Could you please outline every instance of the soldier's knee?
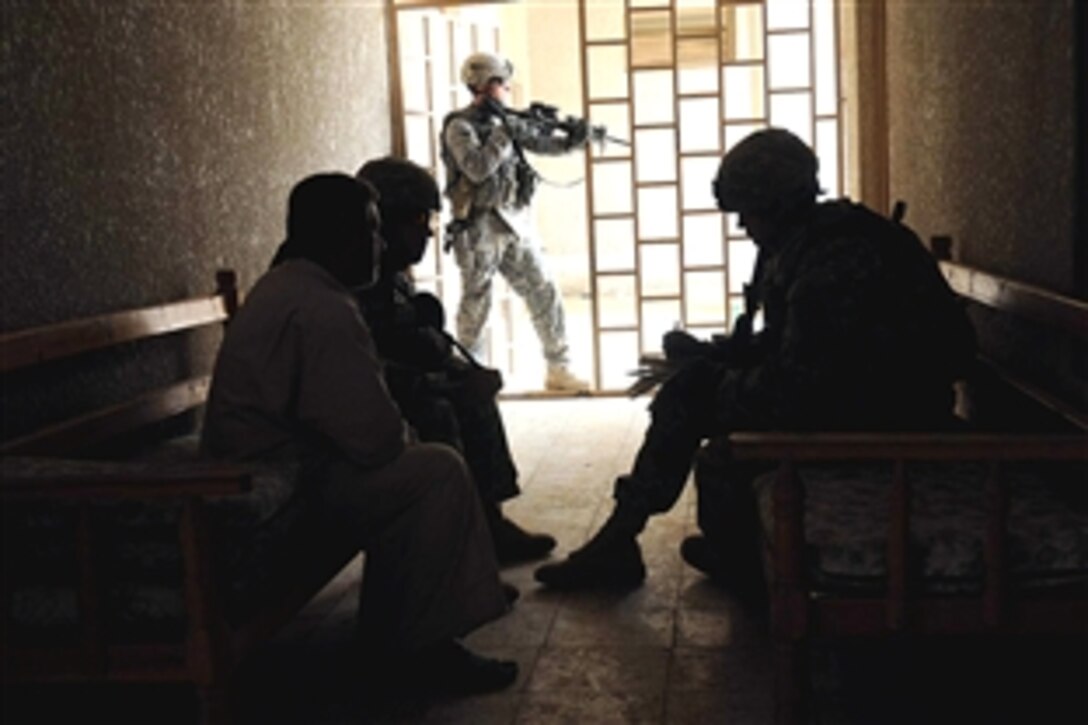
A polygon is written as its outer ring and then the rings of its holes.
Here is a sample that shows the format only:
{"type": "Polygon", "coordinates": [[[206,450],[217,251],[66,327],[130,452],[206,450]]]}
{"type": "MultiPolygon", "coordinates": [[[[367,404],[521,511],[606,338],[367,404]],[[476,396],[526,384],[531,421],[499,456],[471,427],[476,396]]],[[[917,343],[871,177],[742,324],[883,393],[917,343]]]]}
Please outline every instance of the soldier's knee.
{"type": "Polygon", "coordinates": [[[422,465],[430,474],[435,486],[445,489],[462,489],[466,491],[471,490],[471,477],[466,464],[461,454],[451,446],[441,443],[424,443],[414,447],[421,459],[422,465]]]}

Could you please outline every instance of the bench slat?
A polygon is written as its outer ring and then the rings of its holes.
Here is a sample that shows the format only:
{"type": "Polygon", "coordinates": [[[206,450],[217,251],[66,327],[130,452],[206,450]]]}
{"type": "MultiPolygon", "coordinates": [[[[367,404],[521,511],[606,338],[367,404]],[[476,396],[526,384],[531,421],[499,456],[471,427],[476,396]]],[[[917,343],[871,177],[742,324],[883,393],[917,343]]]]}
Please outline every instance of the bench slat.
{"type": "Polygon", "coordinates": [[[1088,435],[1026,435],[907,433],[878,434],[870,433],[733,433],[728,436],[731,454],[741,460],[846,461],[867,461],[896,459],[935,461],[958,460],[1043,460],[1088,461],[1088,435]]]}
{"type": "Polygon", "coordinates": [[[228,320],[230,302],[223,293],[212,296],[107,314],[19,331],[0,334],[0,372],[5,373],[39,363],[63,358],[131,341],[228,320]]]}
{"type": "Polygon", "coordinates": [[[210,386],[210,374],[186,380],[148,393],[133,400],[69,420],[6,443],[0,447],[0,455],[72,454],[88,450],[118,435],[190,410],[204,403],[210,386]]]}
{"type": "Polygon", "coordinates": [[[942,260],[939,267],[955,293],[981,304],[1053,326],[1088,340],[1088,303],[1043,289],[988,273],[978,269],[942,260]]]}

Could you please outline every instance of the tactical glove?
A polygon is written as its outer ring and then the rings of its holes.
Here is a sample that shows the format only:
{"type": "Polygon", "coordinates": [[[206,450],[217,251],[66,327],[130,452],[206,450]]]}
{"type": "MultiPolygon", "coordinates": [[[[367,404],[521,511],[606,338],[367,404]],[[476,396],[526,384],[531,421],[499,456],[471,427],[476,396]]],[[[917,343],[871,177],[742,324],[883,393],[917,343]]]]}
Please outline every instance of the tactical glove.
{"type": "Polygon", "coordinates": [[[699,357],[709,357],[714,347],[709,343],[698,339],[683,330],[672,330],[664,334],[662,341],[662,348],[667,360],[674,361],[699,357]]]}
{"type": "Polygon", "coordinates": [[[580,148],[586,144],[589,134],[589,124],[583,119],[573,119],[567,130],[567,149],[580,148]]]}

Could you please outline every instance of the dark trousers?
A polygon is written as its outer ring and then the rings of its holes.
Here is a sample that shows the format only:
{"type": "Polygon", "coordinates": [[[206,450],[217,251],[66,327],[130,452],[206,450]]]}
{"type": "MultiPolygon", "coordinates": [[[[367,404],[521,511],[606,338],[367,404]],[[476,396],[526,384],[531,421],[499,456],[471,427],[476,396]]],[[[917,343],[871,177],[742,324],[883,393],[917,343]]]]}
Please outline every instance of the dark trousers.
{"type": "Polygon", "coordinates": [[[445,443],[461,453],[469,468],[482,501],[486,505],[496,505],[519,494],[517,471],[510,450],[501,414],[495,399],[475,399],[462,396],[445,396],[423,392],[410,395],[396,395],[396,400],[406,418],[424,442],[445,443]]]}
{"type": "Polygon", "coordinates": [[[723,371],[719,365],[703,359],[694,360],[679,370],[661,386],[650,407],[651,421],[630,473],[617,479],[614,494],[618,507],[636,518],[670,510],[679,497],[695,462],[698,499],[698,524],[705,535],[724,546],[746,546],[753,541],[758,522],[751,484],[755,476],[769,468],[766,464],[744,464],[730,459],[727,445],[718,440],[703,453],[698,452],[705,441],[729,433],[717,421],[715,411],[716,391],[723,371]]]}

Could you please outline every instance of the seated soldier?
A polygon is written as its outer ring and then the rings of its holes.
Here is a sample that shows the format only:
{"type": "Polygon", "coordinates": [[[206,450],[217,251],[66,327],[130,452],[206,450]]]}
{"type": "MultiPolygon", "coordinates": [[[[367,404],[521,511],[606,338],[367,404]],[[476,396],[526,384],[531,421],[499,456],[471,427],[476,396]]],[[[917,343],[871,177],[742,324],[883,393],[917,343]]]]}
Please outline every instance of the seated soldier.
{"type": "Polygon", "coordinates": [[[350,290],[375,283],[381,244],[375,189],[344,174],[321,174],[304,179],[290,193],[286,238],[271,269],[258,281],[229,325],[215,366],[202,442],[210,456],[231,461],[273,461],[298,472],[298,487],[327,522],[327,533],[367,551],[359,625],[364,651],[390,691],[425,694],[431,686],[456,694],[500,689],[514,682],[517,664],[478,657],[460,645],[457,639],[508,610],[484,518],[462,457],[445,445],[411,443],[406,425],[385,386],[371,336],[350,290]]]}
{"type": "MultiPolygon", "coordinates": [[[[663,383],[651,406],[651,422],[631,472],[615,482],[615,509],[600,531],[564,561],[538,568],[536,578],[548,586],[571,589],[597,585],[638,586],[646,575],[636,538],[652,514],[667,511],[675,503],[688,476],[695,453],[704,439],[739,430],[935,430],[953,425],[953,382],[965,373],[974,357],[974,334],[964,312],[930,255],[909,229],[847,200],[818,203],[817,159],[807,145],[786,130],[768,129],[749,135],[724,156],[713,188],[720,210],[735,213],[759,250],[747,298],[748,309],[739,333],[719,344],[699,343],[681,334],[666,336],[665,347],[677,370],[663,383]],[[762,330],[746,332],[758,312],[763,318],[762,330]]],[[[680,552],[690,565],[732,584],[758,570],[757,522],[750,480],[759,470],[731,461],[721,476],[698,476],[698,523],[703,534],[685,539],[680,552]]]]}
{"type": "Polygon", "coordinates": [[[438,186],[426,170],[407,160],[388,157],[367,162],[356,175],[379,189],[383,236],[386,242],[378,283],[360,294],[359,301],[385,366],[386,380],[391,393],[406,418],[424,441],[443,442],[463,453],[479,492],[500,564],[543,558],[557,543],[550,535],[527,532],[502,514],[501,503],[518,494],[517,471],[510,452],[501,415],[495,397],[502,384],[499,372],[481,366],[444,331],[445,317],[442,305],[433,295],[415,291],[409,269],[422,259],[432,233],[432,214],[440,208],[438,186]]]}

